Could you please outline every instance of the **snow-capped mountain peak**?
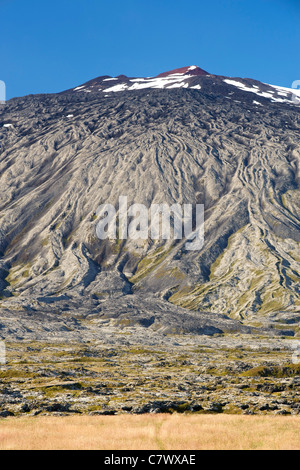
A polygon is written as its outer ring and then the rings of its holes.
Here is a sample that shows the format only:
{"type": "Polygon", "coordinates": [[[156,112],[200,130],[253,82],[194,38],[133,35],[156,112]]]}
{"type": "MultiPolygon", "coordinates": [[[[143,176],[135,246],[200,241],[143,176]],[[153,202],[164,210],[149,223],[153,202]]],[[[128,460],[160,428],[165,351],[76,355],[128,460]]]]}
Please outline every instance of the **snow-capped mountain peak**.
{"type": "Polygon", "coordinates": [[[165,72],[153,77],[128,77],[124,75],[118,75],[117,77],[105,76],[100,76],[72,89],[66,91],[68,92],[83,93],[103,93],[106,98],[115,93],[151,89],[192,89],[207,93],[211,93],[224,96],[229,99],[233,99],[241,101],[250,101],[257,105],[263,105],[266,100],[276,103],[285,104],[296,106],[300,104],[300,90],[289,88],[285,88],[267,84],[251,79],[227,77],[210,74],[196,65],[192,65],[175,69],[165,72]]]}

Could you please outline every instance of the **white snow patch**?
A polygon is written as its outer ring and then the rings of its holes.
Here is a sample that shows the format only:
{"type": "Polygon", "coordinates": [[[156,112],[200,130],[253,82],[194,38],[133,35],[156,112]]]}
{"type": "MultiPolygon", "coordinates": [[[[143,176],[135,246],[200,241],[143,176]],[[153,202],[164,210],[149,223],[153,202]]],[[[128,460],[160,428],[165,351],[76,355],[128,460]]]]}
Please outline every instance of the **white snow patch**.
{"type": "Polygon", "coordinates": [[[267,85],[279,90],[278,94],[284,93],[287,94],[291,94],[291,93],[299,97],[300,97],[300,89],[290,88],[283,87],[279,86],[271,85],[267,85]]]}
{"type": "Polygon", "coordinates": [[[116,92],[123,91],[127,89],[128,89],[128,88],[127,84],[123,83],[121,84],[119,84],[112,87],[104,90],[106,92],[116,92]]]}
{"type": "Polygon", "coordinates": [[[84,84],[83,86],[80,86],[73,89],[73,91],[75,91],[79,90],[83,88],[85,88],[84,84]]]}
{"type": "Polygon", "coordinates": [[[273,92],[256,92],[257,95],[260,96],[271,99],[275,99],[273,95],[273,92]]]}
{"type": "MultiPolygon", "coordinates": [[[[226,79],[225,78],[224,82],[237,87],[243,91],[250,92],[257,94],[258,96],[266,98],[271,99],[272,102],[287,103],[291,103],[291,99],[285,99],[279,98],[274,96],[274,91],[272,90],[265,92],[262,91],[253,86],[253,87],[246,86],[246,85],[236,80],[226,79]]],[[[294,89],[288,89],[271,85],[265,84],[267,85],[281,91],[283,94],[283,92],[288,93],[294,93],[295,95],[300,97],[300,90],[294,89]]]]}
{"type": "Polygon", "coordinates": [[[170,74],[165,77],[159,77],[164,79],[172,77],[175,78],[175,77],[180,78],[190,78],[186,76],[186,72],[178,72],[170,74]]]}
{"type": "Polygon", "coordinates": [[[144,89],[152,87],[153,86],[148,83],[150,82],[145,82],[141,83],[135,83],[129,87],[129,90],[137,90],[144,89]]]}
{"type": "Polygon", "coordinates": [[[8,128],[14,126],[11,124],[4,124],[3,127],[8,128]]]}
{"type": "Polygon", "coordinates": [[[143,82],[148,79],[142,78],[135,78],[137,79],[132,79],[129,81],[134,82],[143,82]]]}
{"type": "Polygon", "coordinates": [[[104,79],[103,81],[107,81],[118,80],[118,78],[106,78],[108,79],[104,79]]]}
{"type": "Polygon", "coordinates": [[[187,77],[181,74],[173,74],[165,77],[159,77],[148,79],[136,79],[130,80],[135,83],[127,89],[131,90],[135,90],[149,88],[175,88],[184,87],[186,83],[187,77]]]}
{"type": "Polygon", "coordinates": [[[272,100],[272,102],[286,103],[290,103],[290,100],[278,98],[273,97],[272,100]]]}
{"type": "Polygon", "coordinates": [[[257,89],[256,89],[252,87],[248,87],[243,83],[235,80],[225,79],[224,82],[231,85],[235,86],[243,90],[243,91],[247,91],[255,93],[257,93],[257,89]]]}

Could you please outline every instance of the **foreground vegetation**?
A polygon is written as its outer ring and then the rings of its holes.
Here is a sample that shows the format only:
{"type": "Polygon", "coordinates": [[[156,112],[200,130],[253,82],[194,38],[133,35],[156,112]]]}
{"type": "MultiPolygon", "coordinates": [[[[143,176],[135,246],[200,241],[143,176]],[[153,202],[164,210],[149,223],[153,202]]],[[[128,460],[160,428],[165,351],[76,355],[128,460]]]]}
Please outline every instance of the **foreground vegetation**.
{"type": "Polygon", "coordinates": [[[70,449],[79,450],[89,449],[114,450],[224,450],[300,450],[300,417],[215,415],[163,415],[159,414],[136,416],[129,415],[111,416],[78,416],[56,417],[49,416],[14,418],[0,421],[0,450],[14,449],[19,450],[66,450],[70,449]]]}
{"type": "Polygon", "coordinates": [[[0,367],[0,417],[80,414],[99,415],[162,413],[206,413],[294,415],[300,415],[300,365],[291,363],[292,353],[284,348],[286,339],[281,341],[282,351],[260,338],[251,340],[235,335],[233,337],[200,339],[207,342],[205,346],[195,344],[196,338],[189,343],[189,337],[179,336],[158,345],[132,345],[125,343],[117,347],[102,344],[98,342],[82,344],[44,343],[7,343],[7,363],[0,367]]]}

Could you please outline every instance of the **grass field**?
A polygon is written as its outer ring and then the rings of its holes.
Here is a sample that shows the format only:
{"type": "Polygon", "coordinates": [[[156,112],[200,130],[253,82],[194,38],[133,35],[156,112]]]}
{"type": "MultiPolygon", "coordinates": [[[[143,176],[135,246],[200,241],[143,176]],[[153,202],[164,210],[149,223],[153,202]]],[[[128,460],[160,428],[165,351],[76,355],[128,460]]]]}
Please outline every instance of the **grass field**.
{"type": "Polygon", "coordinates": [[[12,449],[23,450],[79,450],[83,449],[108,450],[245,450],[300,450],[300,417],[216,415],[159,415],[84,416],[58,417],[43,416],[39,417],[9,418],[0,421],[0,450],[8,450],[12,449]]]}

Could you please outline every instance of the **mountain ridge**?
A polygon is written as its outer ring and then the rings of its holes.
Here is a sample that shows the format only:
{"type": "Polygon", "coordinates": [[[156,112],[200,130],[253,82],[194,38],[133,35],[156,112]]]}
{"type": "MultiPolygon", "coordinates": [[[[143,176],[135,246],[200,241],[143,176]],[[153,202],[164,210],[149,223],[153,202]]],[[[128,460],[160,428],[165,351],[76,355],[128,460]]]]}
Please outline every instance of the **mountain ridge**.
{"type": "Polygon", "coordinates": [[[183,88],[201,90],[202,86],[205,88],[207,84],[211,84],[221,86],[223,81],[233,87],[232,94],[235,88],[241,89],[242,91],[249,92],[260,97],[269,99],[273,102],[284,103],[288,103],[292,105],[300,105],[300,90],[292,88],[287,88],[279,86],[266,84],[259,81],[248,78],[234,78],[211,74],[197,66],[192,66],[187,66],[160,73],[154,77],[128,77],[125,75],[120,75],[113,77],[107,75],[98,77],[74,88],[67,90],[61,93],[79,92],[78,93],[104,92],[106,97],[113,93],[128,91],[135,91],[141,89],[164,89],[183,88]]]}

